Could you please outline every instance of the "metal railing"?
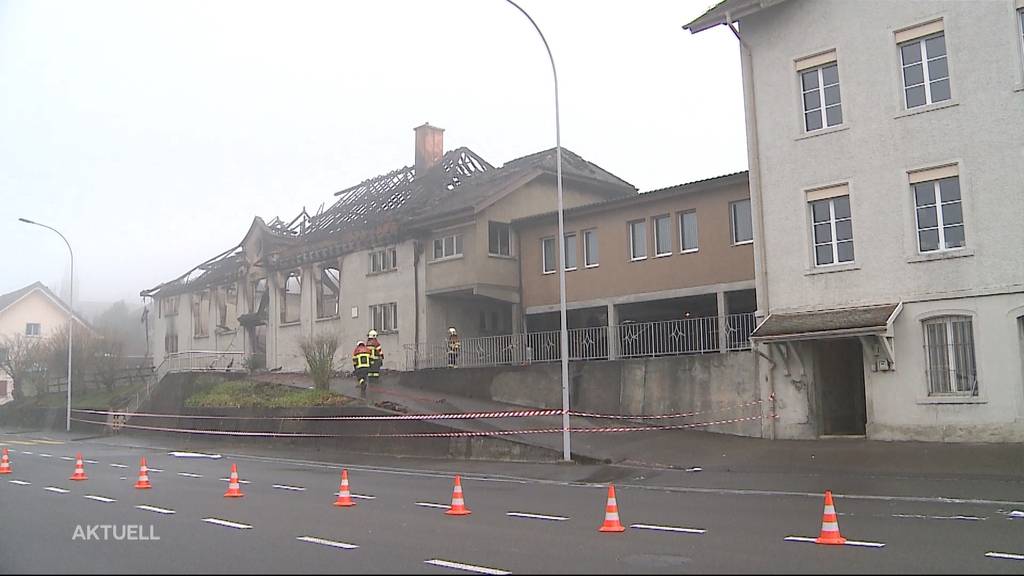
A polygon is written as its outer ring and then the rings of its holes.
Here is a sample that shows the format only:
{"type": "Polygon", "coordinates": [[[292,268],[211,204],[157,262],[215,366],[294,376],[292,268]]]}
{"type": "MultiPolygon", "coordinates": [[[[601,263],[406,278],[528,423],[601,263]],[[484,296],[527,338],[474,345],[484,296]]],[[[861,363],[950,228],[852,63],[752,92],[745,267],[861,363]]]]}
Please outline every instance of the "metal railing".
{"type": "MultiPolygon", "coordinates": [[[[753,313],[727,315],[723,317],[706,317],[654,322],[628,322],[613,326],[568,329],[569,359],[573,361],[665,356],[745,350],[750,348],[750,335],[756,324],[753,313]]],[[[558,330],[528,333],[461,339],[459,349],[453,353],[447,341],[438,341],[405,346],[407,370],[448,367],[476,367],[560,361],[561,349],[558,330]]]]}
{"type": "Polygon", "coordinates": [[[213,351],[191,350],[172,353],[167,355],[157,370],[158,382],[168,373],[187,372],[245,372],[243,359],[246,353],[239,351],[213,351]]]}

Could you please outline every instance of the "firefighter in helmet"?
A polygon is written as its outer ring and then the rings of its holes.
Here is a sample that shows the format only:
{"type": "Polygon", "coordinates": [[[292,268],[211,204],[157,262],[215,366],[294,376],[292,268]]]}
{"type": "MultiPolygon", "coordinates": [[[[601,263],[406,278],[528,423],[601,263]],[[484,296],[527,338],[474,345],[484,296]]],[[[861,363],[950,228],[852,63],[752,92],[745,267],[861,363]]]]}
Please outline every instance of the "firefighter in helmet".
{"type": "Polygon", "coordinates": [[[358,385],[361,392],[365,394],[366,388],[366,380],[372,366],[371,353],[369,348],[364,341],[359,341],[352,353],[352,361],[354,369],[354,373],[358,381],[358,385]]]}
{"type": "Polygon", "coordinates": [[[370,349],[371,357],[371,366],[368,375],[369,382],[375,384],[379,381],[380,371],[384,357],[382,346],[377,338],[377,331],[373,329],[369,330],[366,345],[370,349]]]}
{"type": "Polygon", "coordinates": [[[454,327],[450,327],[447,339],[448,349],[448,368],[455,368],[457,365],[458,356],[461,348],[461,342],[456,330],[454,327]]]}

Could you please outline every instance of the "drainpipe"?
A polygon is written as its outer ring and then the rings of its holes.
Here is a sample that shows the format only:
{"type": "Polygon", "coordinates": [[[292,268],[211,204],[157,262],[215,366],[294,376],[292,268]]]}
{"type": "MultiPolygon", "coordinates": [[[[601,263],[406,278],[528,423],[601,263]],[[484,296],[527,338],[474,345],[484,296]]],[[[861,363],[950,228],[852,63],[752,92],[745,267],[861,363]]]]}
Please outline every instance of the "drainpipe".
{"type": "Polygon", "coordinates": [[[418,349],[420,330],[420,311],[419,270],[419,266],[422,247],[421,243],[417,240],[413,240],[413,246],[414,260],[413,264],[414,280],[414,326],[413,359],[413,370],[418,369],[418,349]]]}
{"type": "MultiPolygon", "coordinates": [[[[765,232],[761,188],[762,181],[759,158],[759,143],[752,50],[749,44],[745,42],[730,15],[726,12],[726,24],[736,37],[741,47],[741,61],[744,89],[745,115],[748,137],[748,176],[753,217],[752,222],[755,240],[754,247],[755,286],[757,303],[756,317],[764,319],[770,308],[765,251],[765,232]]],[[[770,362],[768,370],[769,396],[774,406],[775,391],[773,370],[775,364],[770,362]]],[[[774,408],[770,423],[770,438],[775,439],[774,408]]],[[[755,376],[760,380],[760,360],[755,365],[755,376]]],[[[759,349],[757,354],[764,356],[759,349]]]]}

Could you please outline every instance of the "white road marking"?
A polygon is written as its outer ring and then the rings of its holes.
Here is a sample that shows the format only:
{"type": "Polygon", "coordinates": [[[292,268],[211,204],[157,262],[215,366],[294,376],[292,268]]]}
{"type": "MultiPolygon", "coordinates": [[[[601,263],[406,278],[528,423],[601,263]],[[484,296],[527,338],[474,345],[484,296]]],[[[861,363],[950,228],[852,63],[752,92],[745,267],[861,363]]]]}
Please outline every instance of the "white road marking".
{"type": "Polygon", "coordinates": [[[165,471],[162,469],[146,467],[149,472],[154,472],[158,473],[163,472],[165,471]]]}
{"type": "Polygon", "coordinates": [[[899,518],[929,519],[949,519],[958,520],[979,521],[987,519],[982,517],[972,516],[957,515],[955,516],[933,516],[909,514],[892,514],[892,517],[899,518]]]}
{"type": "Polygon", "coordinates": [[[686,472],[699,472],[703,470],[703,468],[701,467],[693,467],[685,469],[686,472]]]}
{"type": "Polygon", "coordinates": [[[202,478],[203,476],[198,474],[183,472],[179,472],[178,475],[180,476],[192,478],[202,478]]]}
{"type": "Polygon", "coordinates": [[[34,453],[29,451],[21,451],[22,454],[29,455],[34,455],[34,453]]]}
{"type": "Polygon", "coordinates": [[[109,498],[104,497],[95,495],[83,495],[84,498],[105,503],[109,503],[116,502],[116,500],[109,498]]]}
{"type": "Polygon", "coordinates": [[[52,456],[51,454],[39,453],[38,456],[45,458],[51,458],[52,456]]]}
{"type": "Polygon", "coordinates": [[[128,466],[121,464],[115,463],[111,463],[110,465],[111,467],[120,468],[124,468],[122,469],[128,468],[128,466]]]}
{"type": "Polygon", "coordinates": [[[446,509],[450,508],[450,505],[445,505],[433,503],[425,502],[416,502],[415,504],[418,506],[434,508],[439,508],[446,509]]]}
{"type": "Polygon", "coordinates": [[[274,488],[292,491],[304,491],[307,490],[303,487],[284,485],[275,484],[271,486],[274,488]]]}
{"type": "Polygon", "coordinates": [[[67,456],[60,456],[60,459],[67,461],[74,461],[75,459],[71,457],[67,456]]]}
{"type": "Polygon", "coordinates": [[[137,505],[136,508],[142,510],[154,512],[162,514],[174,514],[177,513],[173,510],[152,506],[146,505],[137,505]]]}
{"type": "Polygon", "coordinates": [[[128,478],[126,477],[120,477],[119,480],[128,480],[128,478]]]}
{"type": "Polygon", "coordinates": [[[219,454],[209,454],[189,452],[170,452],[169,455],[179,458],[199,458],[220,459],[222,456],[219,454]]]}
{"type": "Polygon", "coordinates": [[[60,488],[54,487],[45,487],[44,490],[50,491],[56,493],[65,494],[69,492],[68,490],[60,488]]]}
{"type": "Polygon", "coordinates": [[[1009,517],[1012,518],[1024,518],[1024,511],[1023,511],[1014,510],[1009,513],[1009,517]]]}
{"type": "Polygon", "coordinates": [[[201,521],[213,524],[223,526],[239,529],[250,529],[253,527],[250,525],[238,523],[215,518],[205,518],[201,521]]]}
{"type": "MultiPolygon", "coordinates": [[[[372,500],[376,499],[376,496],[368,495],[363,495],[351,493],[350,496],[351,498],[368,500],[372,500]]],[[[339,494],[340,493],[336,493],[333,495],[338,496],[339,494]]]]}
{"type": "Polygon", "coordinates": [[[538,514],[515,512],[506,512],[507,516],[524,518],[535,519],[558,521],[564,521],[569,519],[568,517],[558,516],[554,516],[538,514]]]}
{"type": "Polygon", "coordinates": [[[667,526],[640,524],[631,524],[630,528],[654,530],[662,531],[677,532],[696,534],[702,534],[706,533],[706,530],[702,529],[667,526]]]}
{"type": "Polygon", "coordinates": [[[314,543],[337,548],[346,549],[355,549],[359,547],[356,545],[328,540],[310,536],[303,536],[295,538],[300,541],[314,543]]]}
{"type": "Polygon", "coordinates": [[[998,552],[987,552],[984,556],[991,558],[1005,559],[1018,560],[1024,560],[1024,555],[998,552]]]}
{"type": "MultiPolygon", "coordinates": [[[[878,548],[885,547],[884,543],[849,540],[846,540],[845,545],[854,546],[878,548]]],[[[792,542],[799,542],[816,543],[816,538],[793,536],[789,536],[783,540],[792,542]]]]}
{"type": "Polygon", "coordinates": [[[32,484],[30,482],[18,480],[9,480],[10,483],[17,485],[23,485],[23,486],[32,484]]]}
{"type": "MultiPolygon", "coordinates": [[[[250,481],[246,480],[242,480],[240,479],[238,480],[239,484],[250,484],[250,481]]],[[[230,478],[220,478],[221,481],[230,482],[230,478]]]]}
{"type": "Polygon", "coordinates": [[[94,460],[91,460],[87,459],[83,461],[86,463],[93,464],[98,464],[98,462],[94,460]]]}
{"type": "Polygon", "coordinates": [[[424,563],[430,564],[443,567],[463,570],[483,574],[501,576],[510,574],[509,572],[497,569],[490,568],[437,559],[424,560],[424,563]]]}

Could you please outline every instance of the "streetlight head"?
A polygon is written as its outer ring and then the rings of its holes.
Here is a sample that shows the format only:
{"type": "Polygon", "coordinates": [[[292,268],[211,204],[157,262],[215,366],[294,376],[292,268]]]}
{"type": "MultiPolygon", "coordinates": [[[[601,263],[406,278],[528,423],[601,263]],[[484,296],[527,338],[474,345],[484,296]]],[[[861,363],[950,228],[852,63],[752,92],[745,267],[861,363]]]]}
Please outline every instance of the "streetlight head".
{"type": "Polygon", "coordinates": [[[35,224],[37,223],[33,221],[25,218],[18,218],[19,221],[30,224],[35,224]]]}

